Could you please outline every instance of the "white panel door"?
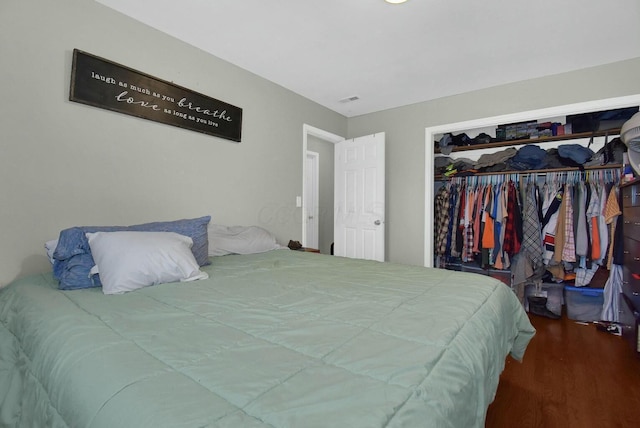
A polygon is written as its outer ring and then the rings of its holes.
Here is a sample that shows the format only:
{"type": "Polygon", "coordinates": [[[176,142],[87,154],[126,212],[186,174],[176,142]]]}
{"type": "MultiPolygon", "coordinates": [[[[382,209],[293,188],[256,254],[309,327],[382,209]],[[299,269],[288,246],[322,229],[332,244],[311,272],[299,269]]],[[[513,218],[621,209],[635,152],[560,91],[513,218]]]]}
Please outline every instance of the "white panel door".
{"type": "Polygon", "coordinates": [[[379,133],[340,142],[335,145],[335,179],[334,252],[336,256],[384,261],[385,237],[385,133],[379,133]]]}

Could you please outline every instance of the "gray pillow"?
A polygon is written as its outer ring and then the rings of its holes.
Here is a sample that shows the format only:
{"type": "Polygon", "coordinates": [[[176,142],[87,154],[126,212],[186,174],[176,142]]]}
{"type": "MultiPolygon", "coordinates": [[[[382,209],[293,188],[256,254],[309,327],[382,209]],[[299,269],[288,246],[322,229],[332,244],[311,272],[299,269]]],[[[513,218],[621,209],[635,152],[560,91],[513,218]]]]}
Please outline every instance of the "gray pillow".
{"type": "Polygon", "coordinates": [[[287,248],[278,244],[275,237],[268,231],[258,226],[228,226],[213,224],[208,225],[209,256],[221,256],[231,254],[251,254],[264,252],[276,249],[287,248]]]}

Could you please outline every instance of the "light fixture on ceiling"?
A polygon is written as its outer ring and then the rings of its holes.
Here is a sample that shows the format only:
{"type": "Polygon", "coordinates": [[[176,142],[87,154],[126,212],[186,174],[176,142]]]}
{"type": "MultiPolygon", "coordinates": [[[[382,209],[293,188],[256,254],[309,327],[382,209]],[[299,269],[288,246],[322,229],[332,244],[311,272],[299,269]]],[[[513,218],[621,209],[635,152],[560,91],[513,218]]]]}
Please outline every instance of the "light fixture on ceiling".
{"type": "Polygon", "coordinates": [[[408,0],[384,0],[388,3],[393,4],[400,4],[405,2],[408,0]]]}
{"type": "Polygon", "coordinates": [[[621,139],[628,149],[628,154],[629,162],[637,174],[640,175],[640,111],[634,115],[622,125],[620,135],[621,139]]]}

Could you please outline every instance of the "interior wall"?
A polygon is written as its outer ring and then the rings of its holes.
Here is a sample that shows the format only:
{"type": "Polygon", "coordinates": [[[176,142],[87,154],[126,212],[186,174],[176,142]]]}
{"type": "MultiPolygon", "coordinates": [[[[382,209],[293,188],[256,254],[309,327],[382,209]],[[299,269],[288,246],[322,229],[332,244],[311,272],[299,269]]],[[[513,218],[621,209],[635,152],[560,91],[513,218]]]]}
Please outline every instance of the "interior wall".
{"type": "Polygon", "coordinates": [[[632,60],[463,94],[348,119],[265,80],[137,22],[91,0],[61,0],[53,3],[34,0],[5,0],[0,3],[0,48],[3,70],[0,86],[4,99],[0,106],[0,200],[0,286],[23,274],[49,270],[42,243],[57,236],[60,229],[76,225],[128,224],[212,214],[215,222],[225,224],[258,224],[274,232],[279,241],[286,244],[289,239],[301,240],[301,210],[295,207],[295,196],[302,194],[301,130],[304,123],[349,138],[385,131],[386,135],[387,182],[386,253],[389,261],[419,265],[423,264],[424,208],[424,136],[426,127],[560,105],[640,93],[640,58],[632,60]],[[206,135],[68,101],[72,49],[77,48],[243,108],[243,139],[239,144],[206,135]]]}
{"type": "Polygon", "coordinates": [[[333,241],[334,229],[334,155],[335,145],[309,134],[308,139],[308,150],[319,153],[319,249],[322,254],[330,254],[333,241]]]}
{"type": "Polygon", "coordinates": [[[44,241],[57,238],[59,231],[70,226],[128,224],[212,215],[214,222],[222,224],[260,225],[273,232],[281,243],[301,239],[301,210],[295,206],[296,196],[302,194],[301,133],[304,123],[341,135],[346,135],[346,118],[287,90],[166,35],[91,0],[62,0],[55,2],[32,0],[5,0],[0,3],[0,51],[2,59],[0,118],[0,199],[0,286],[21,275],[49,270],[43,247],[44,241]],[[242,142],[238,143],[69,101],[71,58],[74,47],[243,108],[242,142]]]}
{"type": "Polygon", "coordinates": [[[386,181],[387,194],[386,231],[386,248],[387,260],[407,264],[424,265],[425,169],[425,128],[440,125],[588,101],[640,94],[640,57],[632,60],[500,86],[374,113],[349,119],[347,139],[382,131],[386,132],[386,158],[387,162],[386,181]]]}

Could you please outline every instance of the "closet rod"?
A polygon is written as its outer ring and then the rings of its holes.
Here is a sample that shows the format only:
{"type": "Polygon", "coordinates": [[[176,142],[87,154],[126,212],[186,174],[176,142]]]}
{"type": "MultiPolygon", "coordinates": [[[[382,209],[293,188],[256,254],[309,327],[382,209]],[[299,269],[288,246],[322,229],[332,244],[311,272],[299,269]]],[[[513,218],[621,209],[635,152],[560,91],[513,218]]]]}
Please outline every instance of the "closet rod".
{"type": "Polygon", "coordinates": [[[458,175],[447,176],[441,175],[436,175],[434,178],[438,181],[442,181],[457,178],[462,178],[478,176],[499,175],[504,175],[517,174],[521,175],[526,174],[536,174],[543,175],[547,173],[570,172],[581,172],[594,170],[613,169],[622,169],[622,164],[610,164],[606,165],[601,165],[584,167],[584,169],[574,167],[556,168],[549,169],[529,170],[525,171],[519,170],[514,170],[494,172],[480,172],[462,176],[458,175]]]}
{"type": "Polygon", "coordinates": [[[515,173],[499,173],[478,175],[458,176],[450,177],[447,181],[448,183],[460,185],[465,183],[474,185],[479,184],[498,184],[507,181],[511,181],[530,180],[535,177],[553,181],[558,179],[567,180],[574,182],[587,180],[588,181],[595,180],[616,183],[621,179],[622,174],[622,170],[617,168],[595,169],[583,170],[585,171],[575,169],[567,170],[547,170],[535,172],[523,171],[515,173]]]}

